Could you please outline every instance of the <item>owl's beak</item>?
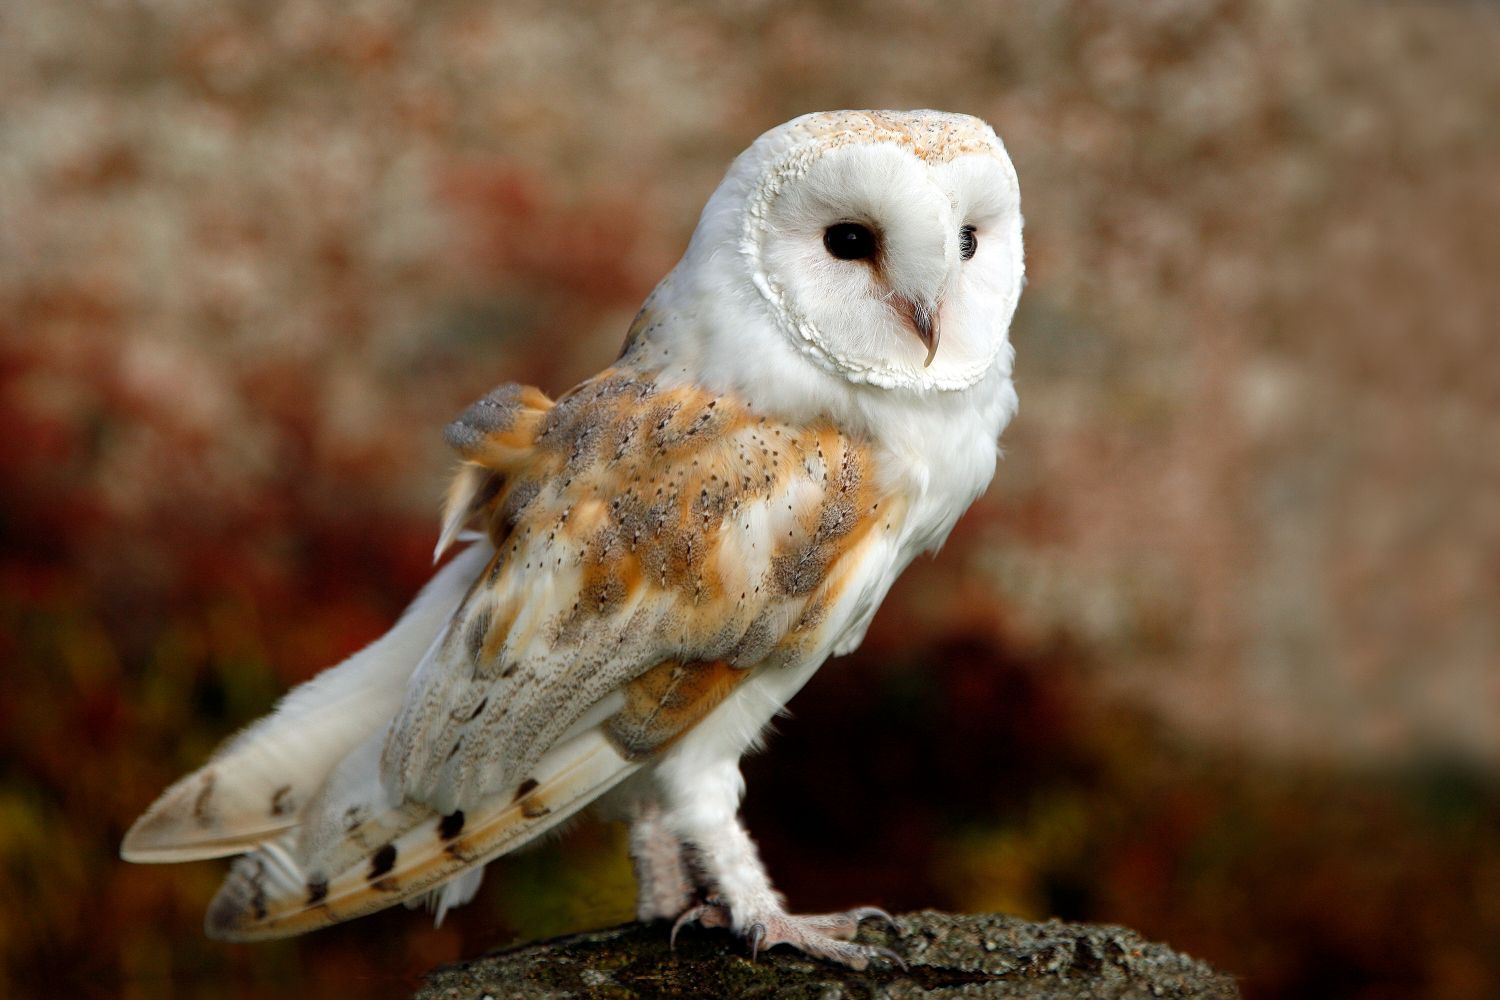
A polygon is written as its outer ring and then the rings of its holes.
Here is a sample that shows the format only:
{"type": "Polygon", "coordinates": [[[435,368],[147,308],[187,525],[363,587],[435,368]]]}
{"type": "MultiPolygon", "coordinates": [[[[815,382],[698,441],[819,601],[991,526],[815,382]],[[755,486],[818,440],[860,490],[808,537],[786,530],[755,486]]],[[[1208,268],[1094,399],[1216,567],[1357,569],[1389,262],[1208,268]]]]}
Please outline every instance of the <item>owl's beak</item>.
{"type": "Polygon", "coordinates": [[[928,349],[924,367],[930,366],[935,357],[940,338],[939,317],[939,303],[924,303],[915,301],[904,296],[897,296],[894,303],[898,312],[906,323],[928,349]]]}

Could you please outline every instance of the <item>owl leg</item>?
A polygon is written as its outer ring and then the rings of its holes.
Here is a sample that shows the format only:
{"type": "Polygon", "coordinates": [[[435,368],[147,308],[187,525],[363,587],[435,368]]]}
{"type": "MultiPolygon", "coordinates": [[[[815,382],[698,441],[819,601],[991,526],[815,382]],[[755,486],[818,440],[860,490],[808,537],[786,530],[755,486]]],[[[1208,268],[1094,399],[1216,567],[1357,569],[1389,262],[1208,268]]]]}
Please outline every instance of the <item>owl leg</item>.
{"type": "Polygon", "coordinates": [[[736,815],[742,782],[733,762],[706,781],[694,782],[696,789],[670,817],[679,836],[691,845],[708,896],[707,900],[682,912],[673,928],[673,938],[681,927],[691,922],[710,927],[726,927],[749,944],[753,959],[762,950],[785,943],[811,956],[861,970],[874,958],[883,958],[905,967],[900,957],[890,950],[852,942],[862,920],[878,917],[894,927],[892,917],[875,907],[862,907],[844,913],[797,915],[786,912],[783,898],[773,888],[754,843],[736,815]]]}
{"type": "Polygon", "coordinates": [[[692,905],[696,887],[689,873],[681,841],[666,823],[660,803],[654,799],[646,799],[636,805],[630,819],[629,846],[638,888],[637,917],[642,922],[676,918],[692,905]]]}

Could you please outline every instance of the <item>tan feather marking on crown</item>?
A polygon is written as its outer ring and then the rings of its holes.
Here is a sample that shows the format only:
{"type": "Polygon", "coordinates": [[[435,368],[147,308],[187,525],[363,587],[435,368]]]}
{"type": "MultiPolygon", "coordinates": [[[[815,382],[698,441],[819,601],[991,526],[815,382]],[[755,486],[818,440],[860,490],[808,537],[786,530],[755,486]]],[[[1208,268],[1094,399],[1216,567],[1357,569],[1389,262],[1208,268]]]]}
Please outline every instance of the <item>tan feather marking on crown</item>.
{"type": "Polygon", "coordinates": [[[854,143],[889,142],[903,146],[926,162],[946,162],[970,153],[995,153],[998,143],[992,130],[980,120],[967,116],[935,111],[897,112],[874,110],[856,110],[818,113],[800,120],[793,128],[795,132],[830,146],[854,143]]]}

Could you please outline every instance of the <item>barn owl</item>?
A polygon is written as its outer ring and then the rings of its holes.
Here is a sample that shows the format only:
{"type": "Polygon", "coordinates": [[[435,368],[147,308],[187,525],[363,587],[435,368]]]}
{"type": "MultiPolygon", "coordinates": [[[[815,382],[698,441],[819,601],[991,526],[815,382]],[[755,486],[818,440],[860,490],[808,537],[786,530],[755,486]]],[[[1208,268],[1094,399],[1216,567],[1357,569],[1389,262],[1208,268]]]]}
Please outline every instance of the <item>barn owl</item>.
{"type": "Polygon", "coordinates": [[[429,902],[440,915],[474,896],[485,864],[534,840],[591,804],[628,821],[641,919],[727,927],[755,952],[781,943],[857,969],[888,953],[852,940],[862,919],[885,915],[872,907],[816,916],[789,914],[738,818],[741,756],[826,658],[854,650],[892,582],[916,555],[936,548],[994,475],[998,436],[1016,410],[1008,329],[1024,281],[1018,179],[1001,141],[982,120],[948,113],[863,111],[808,114],[767,132],[736,160],[707,204],[683,258],[644,302],[615,364],[553,401],[536,388],[504,385],[470,407],[446,432],[461,462],[446,502],[437,553],[464,544],[383,638],[288,694],[272,714],[228,741],[202,768],[170,787],[127,833],[121,852],[131,862],[171,862],[240,854],[207,913],[207,933],[230,941],[273,938],[317,928],[398,903],[429,902]]]}

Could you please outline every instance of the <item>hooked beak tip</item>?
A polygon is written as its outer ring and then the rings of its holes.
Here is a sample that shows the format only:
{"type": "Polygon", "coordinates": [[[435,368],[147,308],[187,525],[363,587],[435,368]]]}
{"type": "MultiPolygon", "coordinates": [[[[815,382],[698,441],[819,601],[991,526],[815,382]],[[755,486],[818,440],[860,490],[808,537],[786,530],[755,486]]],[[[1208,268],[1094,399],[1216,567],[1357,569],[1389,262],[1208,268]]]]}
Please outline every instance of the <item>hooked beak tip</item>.
{"type": "Polygon", "coordinates": [[[940,340],[939,309],[937,304],[919,303],[902,297],[898,302],[898,310],[909,327],[927,348],[927,354],[923,364],[924,368],[931,365],[935,357],[940,340]]]}
{"type": "Polygon", "coordinates": [[[928,352],[923,364],[923,368],[930,367],[935,357],[938,348],[940,333],[936,315],[924,311],[919,311],[917,328],[919,337],[928,346],[928,352]]]}

